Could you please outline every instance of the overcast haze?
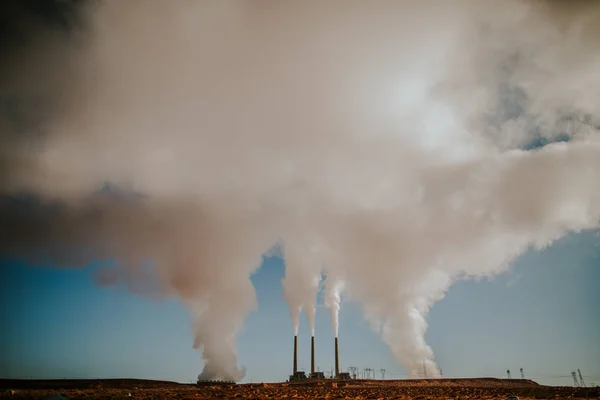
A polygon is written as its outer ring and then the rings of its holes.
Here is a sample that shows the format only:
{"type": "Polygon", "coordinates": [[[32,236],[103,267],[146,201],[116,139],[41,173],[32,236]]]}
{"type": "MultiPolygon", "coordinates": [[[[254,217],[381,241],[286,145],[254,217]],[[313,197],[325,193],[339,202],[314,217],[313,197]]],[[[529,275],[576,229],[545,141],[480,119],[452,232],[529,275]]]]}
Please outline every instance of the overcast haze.
{"type": "MultiPolygon", "coordinates": [[[[71,335],[89,346],[87,360],[65,359],[70,376],[87,364],[91,375],[104,375],[122,351],[104,348],[104,368],[93,336],[120,320],[130,325],[120,336],[141,350],[154,342],[165,360],[180,351],[165,344],[178,337],[187,344],[190,372],[169,373],[170,361],[157,370],[137,369],[135,350],[122,375],[183,378],[198,372],[202,379],[281,379],[294,331],[307,342],[313,330],[326,353],[339,324],[340,343],[349,362],[383,364],[396,376],[495,375],[509,367],[516,377],[520,366],[544,379],[561,379],[576,367],[598,376],[597,318],[591,307],[599,300],[588,282],[598,282],[597,230],[600,220],[600,4],[586,1],[373,1],[287,2],[109,1],[45,2],[5,2],[0,77],[0,251],[3,256],[3,315],[10,329],[3,341],[12,356],[6,375],[23,374],[37,365],[29,347],[49,340],[35,324],[49,315],[47,307],[62,309],[71,335]],[[260,353],[252,354],[251,328],[282,363],[276,375],[260,353]],[[119,305],[110,312],[100,306],[108,301],[141,307],[132,320],[119,305]],[[542,352],[555,352],[576,365],[562,366],[552,358],[541,364],[542,352]],[[69,319],[66,315],[91,300],[85,318],[69,319]],[[148,320],[170,322],[155,336],[156,327],[141,328],[148,320]],[[73,291],[73,296],[51,300],[57,287],[73,291]],[[508,354],[523,354],[524,347],[532,354],[525,360],[506,360],[508,354]],[[472,348],[453,355],[460,343],[470,344],[472,348]],[[42,304],[28,302],[24,292],[43,300],[42,304]],[[106,315],[105,324],[95,323],[94,313],[106,315]],[[560,353],[566,340],[573,351],[560,353]],[[573,305],[558,313],[560,303],[573,305]]],[[[61,355],[55,352],[50,365],[60,365],[61,355]]],[[[50,342],[40,352],[60,350],[50,342]]]]}

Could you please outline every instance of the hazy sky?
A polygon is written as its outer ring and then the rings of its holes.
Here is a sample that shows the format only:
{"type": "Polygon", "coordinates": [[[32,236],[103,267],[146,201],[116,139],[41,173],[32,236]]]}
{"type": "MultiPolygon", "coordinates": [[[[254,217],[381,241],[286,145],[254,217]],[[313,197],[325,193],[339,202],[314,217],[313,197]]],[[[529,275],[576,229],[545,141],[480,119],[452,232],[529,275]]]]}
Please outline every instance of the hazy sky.
{"type": "MultiPolygon", "coordinates": [[[[509,272],[492,280],[459,282],[451,288],[446,298],[432,308],[427,336],[445,376],[487,376],[504,377],[509,368],[513,377],[519,377],[519,367],[524,367],[525,375],[545,384],[572,384],[571,371],[580,367],[587,384],[600,384],[600,320],[599,312],[600,252],[597,233],[583,233],[569,236],[542,252],[529,252],[514,263],[509,272]]],[[[177,301],[154,301],[131,294],[121,288],[102,288],[94,284],[90,272],[93,266],[83,270],[41,268],[3,259],[0,276],[2,298],[1,319],[2,323],[0,377],[92,377],[130,377],[194,381],[202,366],[200,354],[191,348],[193,336],[188,313],[177,301]]],[[[292,368],[292,327],[288,308],[283,297],[280,281],[284,273],[282,259],[269,257],[252,279],[257,290],[259,310],[248,315],[245,328],[239,337],[239,363],[249,367],[245,381],[280,381],[286,379],[292,368]]],[[[350,365],[375,368],[385,368],[388,378],[406,378],[406,370],[397,364],[386,345],[369,328],[356,304],[345,303],[340,316],[340,361],[344,370],[350,365]]],[[[333,340],[329,314],[325,308],[318,306],[316,327],[317,365],[323,370],[330,370],[333,360],[333,340]]],[[[303,314],[299,337],[299,368],[310,370],[310,336],[306,319],[303,314]]]]}

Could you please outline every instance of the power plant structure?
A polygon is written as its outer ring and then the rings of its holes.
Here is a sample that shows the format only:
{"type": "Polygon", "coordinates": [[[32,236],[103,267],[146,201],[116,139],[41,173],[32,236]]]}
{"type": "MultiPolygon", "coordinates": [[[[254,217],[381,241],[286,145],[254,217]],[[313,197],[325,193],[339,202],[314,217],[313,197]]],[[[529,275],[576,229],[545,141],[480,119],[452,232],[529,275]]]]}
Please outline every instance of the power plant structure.
{"type": "Polygon", "coordinates": [[[297,340],[298,338],[296,334],[294,337],[294,346],[293,365],[293,374],[296,374],[297,372],[297,340]]]}
{"type": "Polygon", "coordinates": [[[335,376],[334,374],[335,379],[342,380],[350,380],[351,378],[350,373],[348,372],[340,372],[339,359],[338,341],[338,337],[336,335],[335,340],[335,376]]]}
{"type": "Polygon", "coordinates": [[[311,337],[311,368],[310,377],[312,378],[315,372],[315,339],[314,335],[312,336],[311,337]]]}
{"type": "Polygon", "coordinates": [[[314,336],[315,335],[311,336],[311,372],[309,376],[310,379],[321,380],[321,379],[325,379],[324,373],[319,371],[315,371],[315,338],[314,336]]]}
{"type": "Polygon", "coordinates": [[[293,365],[293,374],[290,376],[289,381],[297,381],[304,380],[306,379],[306,375],[304,371],[298,371],[297,362],[298,341],[298,337],[296,334],[294,337],[294,344],[293,365]]]}
{"type": "Polygon", "coordinates": [[[338,338],[336,335],[335,340],[335,377],[338,377],[339,375],[339,359],[338,342],[338,338]]]}
{"type": "MultiPolygon", "coordinates": [[[[294,335],[293,373],[289,378],[289,382],[309,380],[322,380],[326,379],[323,372],[315,370],[316,363],[315,358],[315,336],[311,335],[311,368],[308,377],[305,372],[298,370],[298,339],[297,335],[294,335]]],[[[335,337],[335,352],[334,356],[335,362],[335,373],[332,377],[332,379],[345,380],[351,380],[350,373],[340,372],[339,361],[339,356],[338,337],[335,337]]]]}

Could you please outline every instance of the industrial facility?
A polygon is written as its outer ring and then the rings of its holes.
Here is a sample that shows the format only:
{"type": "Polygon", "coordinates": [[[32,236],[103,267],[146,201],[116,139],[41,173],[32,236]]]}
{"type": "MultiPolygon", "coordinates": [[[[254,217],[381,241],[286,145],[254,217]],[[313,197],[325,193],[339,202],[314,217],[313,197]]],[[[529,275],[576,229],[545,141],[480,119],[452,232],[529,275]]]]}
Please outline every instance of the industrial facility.
{"type": "MultiPolygon", "coordinates": [[[[323,372],[315,370],[315,337],[311,335],[311,369],[308,376],[304,371],[298,371],[298,337],[296,334],[294,337],[293,372],[289,378],[289,382],[293,382],[311,380],[322,380],[326,379],[323,372]]],[[[340,372],[339,363],[339,355],[338,338],[335,336],[335,352],[334,356],[335,360],[335,371],[331,379],[342,380],[346,380],[350,379],[350,374],[346,372],[340,372]]]]}

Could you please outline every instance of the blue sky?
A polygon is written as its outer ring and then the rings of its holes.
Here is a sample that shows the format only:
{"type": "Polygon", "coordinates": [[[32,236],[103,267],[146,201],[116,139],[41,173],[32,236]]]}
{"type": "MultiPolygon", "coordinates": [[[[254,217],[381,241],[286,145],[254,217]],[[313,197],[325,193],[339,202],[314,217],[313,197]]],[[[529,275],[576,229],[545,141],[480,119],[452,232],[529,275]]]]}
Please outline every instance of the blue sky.
{"type": "MultiPolygon", "coordinates": [[[[427,337],[445,376],[504,376],[508,368],[515,378],[523,366],[526,376],[547,384],[572,384],[571,371],[580,367],[586,383],[600,384],[600,246],[600,238],[596,232],[569,235],[542,252],[530,251],[515,262],[508,273],[491,279],[458,282],[450,290],[447,296],[431,309],[427,337]]],[[[0,377],[78,378],[125,377],[193,381],[202,368],[201,354],[192,348],[191,318],[177,300],[157,301],[131,294],[118,287],[100,287],[94,284],[91,273],[93,265],[83,270],[47,268],[0,258],[1,306],[0,377]]],[[[280,258],[268,258],[252,278],[257,292],[260,309],[247,317],[245,329],[238,337],[239,363],[248,367],[246,381],[284,381],[291,370],[293,330],[280,282],[284,275],[284,265],[280,258]]],[[[340,318],[340,361],[344,370],[350,365],[365,368],[386,369],[386,378],[403,378],[407,372],[398,365],[384,344],[364,320],[359,305],[344,302],[340,318]]],[[[333,360],[333,334],[327,309],[318,307],[316,333],[317,363],[321,370],[330,370],[333,360]]],[[[303,315],[299,337],[299,367],[309,370],[310,336],[306,319],[303,315]]]]}

